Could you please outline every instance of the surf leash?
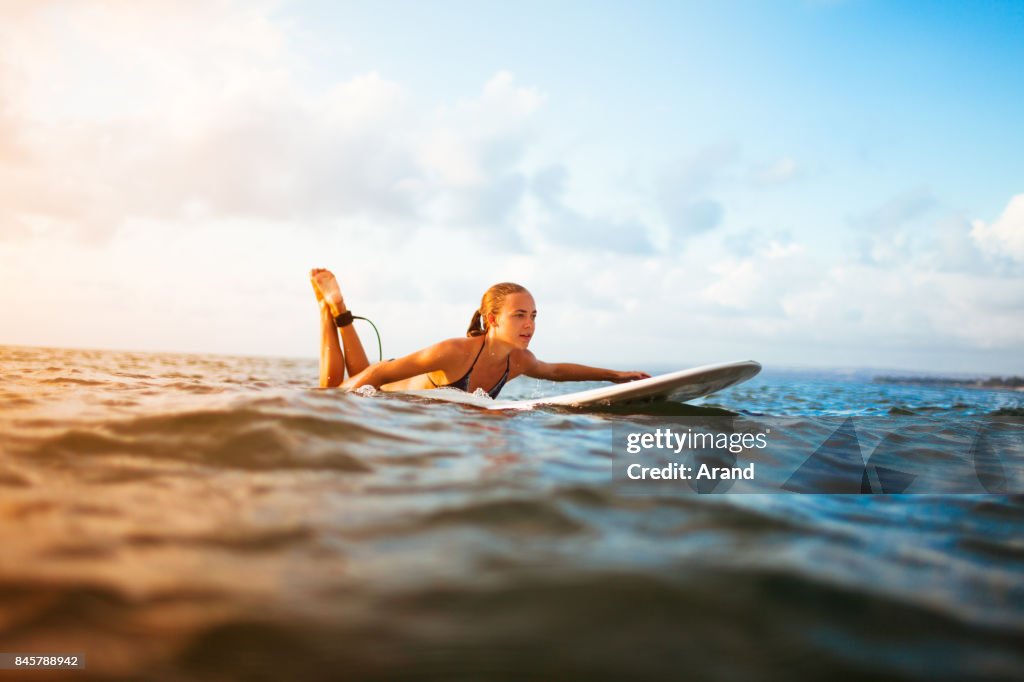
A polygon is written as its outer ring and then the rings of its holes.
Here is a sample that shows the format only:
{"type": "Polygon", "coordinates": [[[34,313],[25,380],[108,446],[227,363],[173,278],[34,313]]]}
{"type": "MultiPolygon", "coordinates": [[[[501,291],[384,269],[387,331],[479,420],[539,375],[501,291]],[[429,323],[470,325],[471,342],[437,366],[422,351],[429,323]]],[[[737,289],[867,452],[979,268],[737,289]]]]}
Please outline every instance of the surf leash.
{"type": "Polygon", "coordinates": [[[359,319],[367,321],[373,328],[376,334],[378,342],[379,361],[383,361],[383,357],[381,339],[379,332],[374,323],[366,317],[358,316],[353,315],[353,319],[359,319]]]}
{"type": "Polygon", "coordinates": [[[369,322],[376,334],[378,342],[379,361],[383,361],[382,344],[379,332],[375,325],[372,321],[365,317],[353,315],[351,312],[347,310],[334,317],[335,324],[339,329],[346,326],[350,325],[354,319],[360,319],[369,322]]]}

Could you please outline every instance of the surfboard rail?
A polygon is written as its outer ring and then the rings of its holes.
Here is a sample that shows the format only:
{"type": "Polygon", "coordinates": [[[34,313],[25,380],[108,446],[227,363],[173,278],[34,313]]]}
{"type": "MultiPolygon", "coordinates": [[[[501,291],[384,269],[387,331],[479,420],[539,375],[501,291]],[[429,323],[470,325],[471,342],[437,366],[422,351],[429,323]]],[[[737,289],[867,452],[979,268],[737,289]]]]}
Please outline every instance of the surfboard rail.
{"type": "Polygon", "coordinates": [[[591,404],[618,404],[640,399],[664,398],[682,402],[706,396],[750,379],[757,375],[763,367],[755,361],[737,361],[696,367],[626,383],[612,385],[579,392],[524,401],[512,401],[531,407],[537,405],[581,406],[591,404]]]}

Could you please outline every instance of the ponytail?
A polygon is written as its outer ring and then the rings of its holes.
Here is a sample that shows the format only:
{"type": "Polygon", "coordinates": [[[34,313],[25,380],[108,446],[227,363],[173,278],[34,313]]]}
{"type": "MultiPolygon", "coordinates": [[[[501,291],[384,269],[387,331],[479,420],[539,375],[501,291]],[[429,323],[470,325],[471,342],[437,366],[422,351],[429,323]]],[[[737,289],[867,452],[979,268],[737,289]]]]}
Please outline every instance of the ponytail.
{"type": "Polygon", "coordinates": [[[475,337],[487,333],[482,321],[482,316],[479,310],[474,312],[474,313],[467,331],[467,337],[475,337]]]}
{"type": "Polygon", "coordinates": [[[497,315],[507,295],[523,292],[528,293],[524,287],[515,283],[503,282],[492,286],[485,293],[482,298],[480,307],[474,313],[467,331],[467,337],[476,337],[487,333],[486,315],[491,314],[497,315]]]}

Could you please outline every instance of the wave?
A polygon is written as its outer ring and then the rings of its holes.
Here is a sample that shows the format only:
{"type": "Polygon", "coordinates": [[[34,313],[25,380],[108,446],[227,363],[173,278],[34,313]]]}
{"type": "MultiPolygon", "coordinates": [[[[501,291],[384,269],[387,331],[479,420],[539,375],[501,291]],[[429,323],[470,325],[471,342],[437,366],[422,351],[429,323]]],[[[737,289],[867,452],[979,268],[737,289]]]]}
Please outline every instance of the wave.
{"type": "Polygon", "coordinates": [[[74,459],[84,457],[123,455],[245,469],[326,469],[351,472],[366,472],[372,469],[365,458],[354,455],[350,450],[361,444],[406,443],[413,439],[409,436],[372,427],[352,419],[306,414],[293,414],[245,408],[227,410],[211,409],[108,421],[83,427],[73,427],[57,435],[40,439],[31,449],[31,455],[43,461],[74,459]]]}

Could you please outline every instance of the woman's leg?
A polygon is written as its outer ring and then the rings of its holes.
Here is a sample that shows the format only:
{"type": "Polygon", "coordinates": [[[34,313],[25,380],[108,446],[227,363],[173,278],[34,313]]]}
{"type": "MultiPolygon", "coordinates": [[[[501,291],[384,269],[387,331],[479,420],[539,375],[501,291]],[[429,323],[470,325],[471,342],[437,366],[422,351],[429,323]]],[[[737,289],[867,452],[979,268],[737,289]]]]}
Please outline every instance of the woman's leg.
{"type": "Polygon", "coordinates": [[[320,318],[321,336],[319,366],[319,386],[323,388],[340,386],[344,378],[345,360],[338,336],[338,332],[328,306],[320,300],[320,318]]]}
{"type": "Polygon", "coordinates": [[[344,378],[345,360],[338,336],[338,331],[329,307],[324,298],[316,278],[318,273],[325,272],[321,269],[313,269],[311,273],[311,280],[318,304],[320,321],[319,384],[320,388],[334,387],[340,385],[344,378]]]}
{"type": "Polygon", "coordinates": [[[344,349],[344,358],[348,370],[349,376],[354,376],[367,368],[370,364],[368,360],[354,325],[349,325],[340,329],[340,334],[344,349]]]}
{"type": "Polygon", "coordinates": [[[330,271],[323,269],[313,269],[311,273],[311,278],[320,308],[321,328],[320,387],[331,387],[340,385],[343,380],[346,366],[351,377],[366,369],[369,363],[355,328],[351,324],[341,328],[341,344],[339,344],[338,331],[333,318],[346,311],[346,306],[335,277],[330,271]]]}

